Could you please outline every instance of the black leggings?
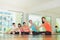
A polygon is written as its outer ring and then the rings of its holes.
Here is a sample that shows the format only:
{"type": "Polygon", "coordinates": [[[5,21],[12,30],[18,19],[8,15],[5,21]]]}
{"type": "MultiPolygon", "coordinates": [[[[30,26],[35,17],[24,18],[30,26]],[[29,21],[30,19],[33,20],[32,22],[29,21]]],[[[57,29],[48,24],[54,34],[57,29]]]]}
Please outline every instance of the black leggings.
{"type": "Polygon", "coordinates": [[[44,32],[37,32],[33,31],[33,33],[32,31],[33,35],[39,35],[44,33],[46,35],[51,35],[52,33],[48,31],[44,32]]]}
{"type": "Polygon", "coordinates": [[[21,32],[21,35],[29,35],[31,33],[29,32],[21,32]]]}
{"type": "MultiPolygon", "coordinates": [[[[19,34],[19,32],[15,32],[15,34],[19,34]]],[[[9,33],[12,34],[13,34],[13,32],[9,33]]]]}
{"type": "Polygon", "coordinates": [[[32,34],[35,35],[39,35],[40,33],[41,32],[37,32],[33,31],[32,34]]]}
{"type": "Polygon", "coordinates": [[[52,33],[48,31],[47,32],[46,30],[45,35],[52,35],[52,33]]]}
{"type": "Polygon", "coordinates": [[[40,32],[40,34],[44,34],[43,33],[46,35],[52,35],[52,33],[48,31],[44,32],[40,32]]]}

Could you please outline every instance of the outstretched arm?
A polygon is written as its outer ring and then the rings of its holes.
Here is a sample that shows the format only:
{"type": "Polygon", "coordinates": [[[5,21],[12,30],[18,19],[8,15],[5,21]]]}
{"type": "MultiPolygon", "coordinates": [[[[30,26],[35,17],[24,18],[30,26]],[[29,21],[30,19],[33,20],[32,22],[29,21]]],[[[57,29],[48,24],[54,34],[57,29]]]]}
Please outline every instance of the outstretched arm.
{"type": "Polygon", "coordinates": [[[42,24],[39,26],[42,27],[44,25],[42,24]]]}

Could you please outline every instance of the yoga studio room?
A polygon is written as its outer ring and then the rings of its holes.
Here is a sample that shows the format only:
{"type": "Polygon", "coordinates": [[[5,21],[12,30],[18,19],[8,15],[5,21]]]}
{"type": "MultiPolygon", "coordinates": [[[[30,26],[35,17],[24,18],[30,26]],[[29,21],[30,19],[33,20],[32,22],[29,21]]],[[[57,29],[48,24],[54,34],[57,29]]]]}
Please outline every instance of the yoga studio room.
{"type": "Polygon", "coordinates": [[[0,40],[60,40],[60,0],[0,0],[0,40]]]}

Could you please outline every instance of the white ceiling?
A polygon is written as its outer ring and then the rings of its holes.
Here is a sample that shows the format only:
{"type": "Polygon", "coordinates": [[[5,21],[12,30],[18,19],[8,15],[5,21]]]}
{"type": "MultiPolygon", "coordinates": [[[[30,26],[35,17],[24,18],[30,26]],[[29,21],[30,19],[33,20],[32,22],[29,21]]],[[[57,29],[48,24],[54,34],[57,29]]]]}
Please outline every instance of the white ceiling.
{"type": "Polygon", "coordinates": [[[58,11],[60,12],[59,10],[60,10],[60,0],[0,0],[0,9],[4,9],[4,10],[15,10],[15,11],[23,11],[27,13],[30,13],[30,12],[38,12],[38,11],[40,12],[41,10],[43,12],[47,11],[48,10],[48,12],[52,12],[53,11],[53,12],[56,12],[56,9],[57,9],[57,13],[58,11]],[[55,10],[55,11],[53,11],[53,10],[55,10]],[[52,9],[54,9],[52,10],[52,9]],[[51,10],[52,10],[52,11],[51,10]]]}
{"type": "Polygon", "coordinates": [[[36,11],[38,12],[49,13],[60,14],[60,7],[56,7],[56,8],[49,9],[40,11],[36,11]]]}

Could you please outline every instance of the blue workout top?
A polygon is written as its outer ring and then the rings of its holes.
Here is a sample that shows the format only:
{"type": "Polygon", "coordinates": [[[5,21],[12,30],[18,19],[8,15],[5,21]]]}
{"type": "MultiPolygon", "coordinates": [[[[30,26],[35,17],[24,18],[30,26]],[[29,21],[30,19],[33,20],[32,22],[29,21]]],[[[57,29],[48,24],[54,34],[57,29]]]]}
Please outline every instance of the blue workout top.
{"type": "Polygon", "coordinates": [[[31,27],[32,31],[38,32],[37,31],[37,30],[35,26],[36,25],[31,25],[31,27]]]}

